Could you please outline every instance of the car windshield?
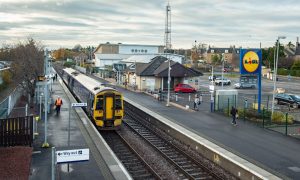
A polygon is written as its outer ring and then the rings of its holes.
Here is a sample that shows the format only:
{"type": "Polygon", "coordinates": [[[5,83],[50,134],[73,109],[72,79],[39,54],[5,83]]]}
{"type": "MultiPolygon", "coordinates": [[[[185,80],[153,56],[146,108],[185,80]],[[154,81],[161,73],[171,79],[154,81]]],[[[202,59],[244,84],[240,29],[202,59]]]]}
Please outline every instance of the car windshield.
{"type": "Polygon", "coordinates": [[[291,95],[291,97],[295,100],[300,101],[300,96],[296,95],[291,95]]]}

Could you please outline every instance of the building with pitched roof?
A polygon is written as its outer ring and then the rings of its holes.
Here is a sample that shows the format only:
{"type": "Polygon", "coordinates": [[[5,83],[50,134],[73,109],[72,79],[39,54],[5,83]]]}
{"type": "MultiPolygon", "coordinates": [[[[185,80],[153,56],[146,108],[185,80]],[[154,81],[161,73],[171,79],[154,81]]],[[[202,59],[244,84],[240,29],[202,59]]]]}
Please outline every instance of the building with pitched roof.
{"type": "MultiPolygon", "coordinates": [[[[140,90],[151,90],[153,91],[159,89],[167,90],[168,86],[167,81],[168,83],[168,71],[169,63],[167,58],[163,56],[156,56],[148,63],[137,63],[133,64],[127,68],[126,73],[126,80],[128,85],[135,86],[140,90]]],[[[170,74],[171,80],[170,84],[171,90],[177,83],[185,83],[190,84],[198,89],[198,78],[203,75],[201,72],[188,68],[184,66],[180,63],[170,60],[170,65],[171,69],[170,74]]]]}
{"type": "Polygon", "coordinates": [[[231,66],[238,67],[239,65],[239,58],[240,50],[235,48],[235,46],[233,46],[229,48],[219,48],[209,47],[207,53],[207,58],[206,56],[207,62],[211,64],[213,60],[213,56],[217,55],[222,56],[220,55],[224,54],[224,59],[228,62],[226,63],[233,65],[231,66]]]}

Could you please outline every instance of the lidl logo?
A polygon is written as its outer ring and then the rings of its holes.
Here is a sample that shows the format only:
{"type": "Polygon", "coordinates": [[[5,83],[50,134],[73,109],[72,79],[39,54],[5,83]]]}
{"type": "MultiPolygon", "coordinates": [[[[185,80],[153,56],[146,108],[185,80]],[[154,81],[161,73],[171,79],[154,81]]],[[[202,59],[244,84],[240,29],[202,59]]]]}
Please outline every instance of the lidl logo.
{"type": "Polygon", "coordinates": [[[257,53],[253,51],[248,51],[244,56],[242,60],[243,66],[246,71],[250,73],[252,73],[256,71],[258,69],[259,65],[259,57],[257,53]]]}

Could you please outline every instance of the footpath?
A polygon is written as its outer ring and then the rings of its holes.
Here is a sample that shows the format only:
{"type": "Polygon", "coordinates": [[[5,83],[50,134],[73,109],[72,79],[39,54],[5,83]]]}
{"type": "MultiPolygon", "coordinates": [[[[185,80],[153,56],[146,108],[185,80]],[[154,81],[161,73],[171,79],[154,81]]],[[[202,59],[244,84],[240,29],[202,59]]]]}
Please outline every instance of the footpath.
{"type": "MultiPolygon", "coordinates": [[[[33,145],[33,150],[31,168],[31,174],[29,179],[34,180],[51,179],[51,168],[52,156],[51,147],[54,147],[58,150],[61,148],[70,149],[76,149],[89,148],[89,143],[88,143],[84,133],[80,129],[79,117],[72,111],[70,118],[70,143],[71,147],[68,147],[68,135],[69,115],[69,111],[68,107],[70,102],[59,81],[54,81],[52,88],[52,92],[51,96],[54,101],[59,95],[62,99],[63,103],[60,114],[57,116],[53,109],[48,115],[47,132],[47,141],[50,146],[49,148],[42,148],[44,141],[45,134],[44,111],[42,118],[38,123],[37,129],[39,134],[35,139],[33,145]]],[[[67,164],[58,164],[56,167],[56,179],[62,179],[66,180],[70,179],[104,179],[104,177],[101,173],[101,170],[96,161],[92,153],[90,152],[89,161],[74,163],[69,163],[69,173],[68,171],[67,164]]]]}

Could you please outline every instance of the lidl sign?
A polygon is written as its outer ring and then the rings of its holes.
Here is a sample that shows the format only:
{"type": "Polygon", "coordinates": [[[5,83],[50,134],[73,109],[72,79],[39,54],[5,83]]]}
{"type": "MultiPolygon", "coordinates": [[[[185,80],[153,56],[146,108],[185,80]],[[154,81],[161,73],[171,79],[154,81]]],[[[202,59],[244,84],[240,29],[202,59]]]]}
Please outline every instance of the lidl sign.
{"type": "Polygon", "coordinates": [[[260,73],[261,67],[261,59],[262,53],[260,49],[241,49],[240,52],[240,73],[243,74],[255,74],[260,73]]]}

